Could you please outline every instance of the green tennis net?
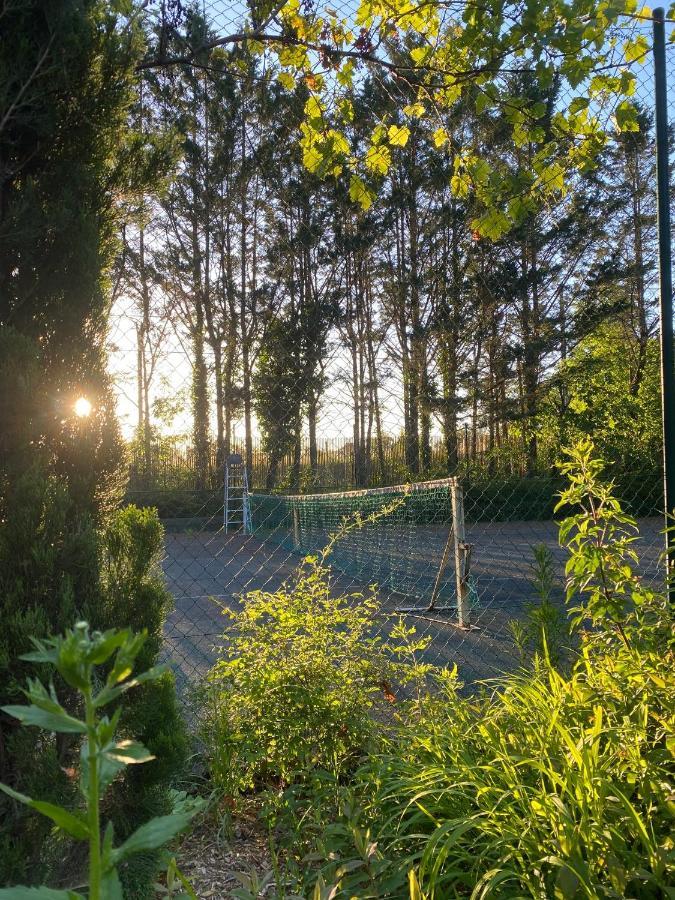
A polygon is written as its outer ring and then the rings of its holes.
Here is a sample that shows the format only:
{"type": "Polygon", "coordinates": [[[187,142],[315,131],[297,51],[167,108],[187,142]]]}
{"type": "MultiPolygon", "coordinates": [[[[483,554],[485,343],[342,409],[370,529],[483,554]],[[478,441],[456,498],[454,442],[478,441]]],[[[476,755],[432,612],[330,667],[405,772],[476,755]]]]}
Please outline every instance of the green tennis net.
{"type": "Polygon", "coordinates": [[[350,529],[336,542],[330,558],[330,565],[335,573],[359,587],[375,583],[379,586],[381,599],[387,606],[425,608],[432,604],[448,608],[455,603],[454,563],[449,548],[452,525],[452,478],[415,484],[340,493],[304,495],[250,495],[252,530],[266,539],[273,538],[301,555],[312,554],[322,549],[345,522],[361,521],[358,526],[350,529]]]}

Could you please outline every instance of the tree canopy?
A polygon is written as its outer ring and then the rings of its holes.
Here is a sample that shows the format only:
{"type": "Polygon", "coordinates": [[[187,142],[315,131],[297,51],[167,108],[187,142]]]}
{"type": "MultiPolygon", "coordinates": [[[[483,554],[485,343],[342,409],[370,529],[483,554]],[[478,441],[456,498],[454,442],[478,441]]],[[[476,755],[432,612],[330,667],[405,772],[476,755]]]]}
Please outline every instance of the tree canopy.
{"type": "MultiPolygon", "coordinates": [[[[186,37],[177,48],[164,38],[142,64],[146,67],[169,67],[188,63],[212,69],[228,62],[224,49],[239,44],[255,55],[271,54],[278,66],[276,77],[288,91],[300,83],[308,90],[300,136],[304,163],[315,174],[347,179],[350,198],[368,209],[398,150],[406,145],[414,128],[425,130],[438,153],[453,153],[452,191],[458,198],[472,194],[478,202],[472,228],[486,237],[496,238],[520,223],[542,203],[564,194],[578,173],[591,169],[611,130],[636,130],[635,67],[646,60],[651,46],[644,25],[651,20],[651,10],[630,0],[615,2],[532,0],[525,5],[497,0],[479,3],[462,0],[365,0],[339,8],[297,0],[250,2],[249,16],[229,33],[216,33],[199,42],[186,37]],[[516,166],[506,166],[481,155],[471,137],[460,139],[448,121],[457,105],[468,102],[486,117],[498,111],[506,119],[514,146],[525,150],[516,166]],[[366,77],[376,77],[396,99],[395,106],[371,122],[367,139],[354,146],[355,92],[366,77]],[[522,94],[520,87],[524,76],[542,93],[556,91],[555,105],[522,94]]],[[[168,34],[176,34],[176,22],[165,18],[161,28],[168,34]]]]}

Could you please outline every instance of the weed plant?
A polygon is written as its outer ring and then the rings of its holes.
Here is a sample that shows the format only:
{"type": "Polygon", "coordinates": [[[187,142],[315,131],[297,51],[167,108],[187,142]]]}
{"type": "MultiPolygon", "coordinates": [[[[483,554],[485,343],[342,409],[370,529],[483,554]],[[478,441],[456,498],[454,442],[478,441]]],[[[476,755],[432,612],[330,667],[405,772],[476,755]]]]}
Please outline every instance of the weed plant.
{"type": "Polygon", "coordinates": [[[287,788],[291,791],[324,778],[332,785],[341,781],[376,744],[379,732],[391,718],[395,686],[423,680],[425,669],[402,659],[422,647],[400,623],[393,628],[390,641],[385,641],[374,625],[380,611],[374,586],[367,595],[335,591],[328,563],[334,545],[350,530],[392,511],[398,500],[368,518],[347,521],[319,555],[305,557],[294,582],[275,592],[256,591],[248,594],[240,612],[226,612],[232,622],[226,633],[222,656],[209,675],[205,697],[204,736],[211,776],[217,789],[230,800],[255,790],[271,789],[268,799],[287,788]]]}

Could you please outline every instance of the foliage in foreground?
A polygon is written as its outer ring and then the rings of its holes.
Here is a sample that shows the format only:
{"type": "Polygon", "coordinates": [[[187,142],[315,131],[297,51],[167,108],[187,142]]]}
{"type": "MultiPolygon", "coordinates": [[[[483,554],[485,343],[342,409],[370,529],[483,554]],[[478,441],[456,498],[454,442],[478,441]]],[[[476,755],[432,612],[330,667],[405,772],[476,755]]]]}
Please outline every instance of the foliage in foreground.
{"type": "MultiPolygon", "coordinates": [[[[6,520],[0,524],[0,604],[3,626],[0,636],[0,706],[20,702],[23,682],[35,669],[17,658],[30,647],[29,634],[39,638],[64,631],[68,624],[85,616],[95,629],[103,631],[124,621],[133,632],[148,632],[136,662],[140,669],[152,668],[158,659],[164,620],[171,601],[161,577],[162,528],[154,511],[128,507],[111,515],[105,526],[97,530],[90,521],[73,520],[72,503],[62,482],[37,471],[16,480],[5,496],[6,520]]],[[[120,720],[120,733],[135,735],[156,758],[143,767],[134,767],[115,780],[105,799],[105,810],[121,840],[129,836],[141,822],[171,809],[171,785],[185,764],[189,742],[175,696],[173,674],[168,671],[140,686],[126,699],[120,720]]],[[[78,750],[76,734],[46,734],[18,727],[16,720],[0,712],[0,779],[22,794],[38,796],[57,805],[69,805],[76,797],[75,787],[65,773],[71,768],[78,750]]],[[[71,867],[71,847],[42,820],[8,797],[0,794],[0,884],[57,879],[71,867]]],[[[156,872],[157,854],[147,854],[126,860],[120,870],[128,900],[147,897],[156,872]]],[[[55,685],[62,703],[70,711],[77,710],[77,692],[56,674],[55,685]]]]}
{"type": "MultiPolygon", "coordinates": [[[[358,766],[353,757],[339,771],[318,757],[314,768],[290,766],[267,811],[289,863],[279,878],[286,893],[321,898],[575,897],[652,898],[672,896],[675,862],[673,851],[675,722],[674,635],[666,598],[645,588],[634,571],[636,528],[600,477],[602,466],[594,457],[591,442],[582,442],[563,467],[570,480],[559,508],[581,510],[563,520],[560,533],[571,554],[567,566],[568,600],[581,648],[568,676],[557,671],[544,647],[531,668],[487,685],[480,697],[463,697],[451,672],[427,672],[437,684],[427,695],[395,704],[396,720],[385,726],[373,723],[358,766]]],[[[248,696],[248,717],[237,722],[237,740],[251,741],[267,713],[257,713],[248,696]]],[[[291,711],[299,730],[312,713],[297,703],[291,711]]],[[[237,705],[237,682],[232,682],[227,703],[237,705]]],[[[277,596],[280,619],[291,592],[277,596]]],[[[262,746],[257,763],[261,767],[266,748],[262,746]]]]}
{"type": "MultiPolygon", "coordinates": [[[[1,784],[0,789],[14,799],[40,813],[76,840],[88,843],[88,900],[122,900],[122,887],[118,874],[118,866],[130,856],[158,849],[186,828],[200,807],[199,803],[178,796],[173,813],[144,822],[120,846],[114,847],[114,828],[111,822],[102,830],[100,810],[102,796],[126,766],[150,762],[154,758],[143,745],[131,739],[117,739],[116,733],[123,710],[119,703],[111,718],[100,712],[102,708],[118,701],[127,691],[161,677],[162,666],[133,675],[133,668],[145,642],[147,634],[133,635],[127,629],[90,633],[87,623],[81,622],[63,636],[42,641],[34,640],[35,650],[23,657],[28,661],[53,667],[82,700],[84,718],[73,717],[60,703],[53,686],[46,688],[39,679],[29,680],[26,694],[31,704],[3,706],[3,711],[27,726],[35,726],[51,733],[76,735],[81,739],[79,789],[85,806],[71,811],[55,804],[31,798],[1,784]]],[[[50,900],[83,900],[83,895],[73,890],[13,887],[0,890],[0,898],[19,900],[23,897],[50,900]]]]}
{"type": "Polygon", "coordinates": [[[318,556],[306,557],[293,584],[274,592],[256,591],[248,594],[241,612],[229,613],[232,623],[222,657],[210,673],[206,692],[204,737],[211,776],[217,788],[233,798],[253,789],[286,787],[321,769],[338,779],[353,768],[375,739],[375,722],[391,719],[392,685],[419,681],[420,671],[395,659],[420,647],[401,624],[386,643],[372,626],[380,608],[373,590],[368,596],[341,593],[332,583],[328,560],[336,542],[349,530],[391,512],[402,501],[396,501],[369,517],[345,524],[318,556]]]}

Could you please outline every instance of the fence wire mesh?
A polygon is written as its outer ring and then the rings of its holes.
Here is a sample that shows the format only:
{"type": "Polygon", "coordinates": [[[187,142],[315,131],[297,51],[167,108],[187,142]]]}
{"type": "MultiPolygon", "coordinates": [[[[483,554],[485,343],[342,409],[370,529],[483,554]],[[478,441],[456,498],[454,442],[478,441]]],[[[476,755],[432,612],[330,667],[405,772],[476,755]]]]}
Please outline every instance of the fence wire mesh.
{"type": "MultiPolygon", "coordinates": [[[[358,207],[340,178],[321,178],[307,170],[298,141],[308,94],[307,80],[292,84],[280,76],[278,55],[248,53],[245,42],[219,45],[221,37],[241,32],[251,15],[238,3],[214,2],[187,7],[176,2],[153,7],[157,53],[185,54],[186,63],[147,68],[134,115],[145,134],[163,133],[176,167],[162,191],[131,211],[116,271],[108,351],[132,470],[126,501],[157,508],[166,528],[165,576],[176,603],[166,625],[166,653],[183,687],[199,679],[213,662],[223,629],[222,608],[237,608],[252,589],[274,590],[292,576],[304,554],[317,552],[346,514],[367,517],[392,500],[396,510],[349,533],[332,554],[335,590],[358,592],[377,582],[384,611],[378,629],[399,615],[431,640],[425,656],[433,663],[457,666],[467,684],[520,665],[513,627],[537,601],[533,548],[547,547],[554,575],[553,597],[563,604],[565,552],[558,546],[554,507],[562,482],[555,466],[563,448],[584,433],[593,437],[626,508],[640,522],[641,572],[655,584],[662,582],[663,513],[658,335],[651,21],[637,17],[618,27],[608,72],[633,79],[638,130],[620,133],[611,125],[623,100],[591,102],[592,114],[610,135],[593,168],[576,174],[567,192],[533,210],[518,229],[492,241],[476,231],[474,201],[453,189],[453,147],[439,152],[433,133],[406,119],[410,135],[398,148],[369,209],[358,207]],[[247,489],[225,483],[226,462],[236,459],[246,471],[247,489]],[[641,36],[645,50],[628,63],[621,47],[641,36]],[[247,504],[248,522],[236,518],[235,504],[247,504]]],[[[482,108],[472,100],[438,112],[439,125],[514,174],[537,148],[514,140],[508,111],[482,108]]],[[[369,128],[384,119],[398,124],[411,90],[390,68],[367,64],[351,90],[353,151],[367,153],[369,128]]],[[[569,85],[536,86],[519,74],[524,106],[545,118],[568,101],[569,85]]],[[[349,20],[356,12],[348,2],[338,12],[349,20]]]]}

